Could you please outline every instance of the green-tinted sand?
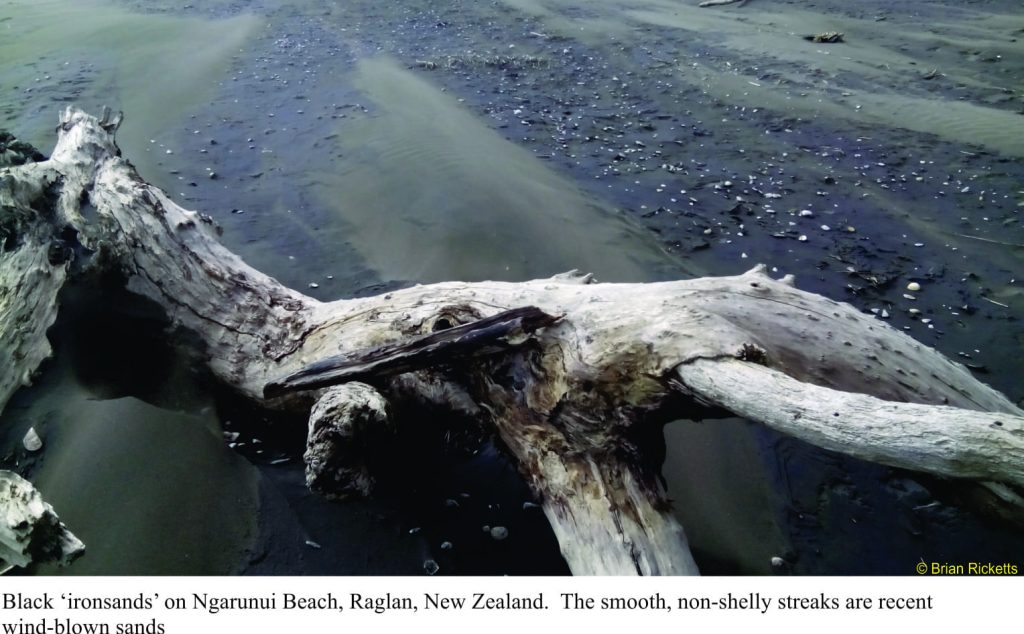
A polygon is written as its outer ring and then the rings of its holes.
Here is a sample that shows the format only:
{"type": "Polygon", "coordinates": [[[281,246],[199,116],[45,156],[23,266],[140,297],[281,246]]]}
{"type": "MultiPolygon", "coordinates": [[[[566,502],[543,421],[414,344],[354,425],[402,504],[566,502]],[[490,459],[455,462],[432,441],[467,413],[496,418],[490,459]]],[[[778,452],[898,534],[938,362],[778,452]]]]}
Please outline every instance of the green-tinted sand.
{"type": "Polygon", "coordinates": [[[46,571],[70,574],[226,574],[240,569],[256,532],[257,471],[223,444],[216,419],[180,414],[157,408],[131,398],[97,401],[73,392],[51,402],[52,411],[47,429],[48,444],[44,463],[33,480],[49,502],[59,509],[60,516],[87,545],[87,554],[71,567],[46,571]]]}
{"type": "Polygon", "coordinates": [[[62,98],[69,95],[73,86],[81,87],[81,95],[69,102],[96,113],[105,105],[128,113],[118,136],[119,143],[144,176],[158,172],[153,166],[158,157],[148,140],[187,124],[186,112],[202,105],[217,88],[233,55],[238,55],[261,22],[256,17],[245,15],[221,21],[135,13],[95,0],[0,0],[0,81],[0,94],[7,96],[0,111],[0,127],[17,129],[20,137],[49,151],[58,109],[66,102],[47,99],[20,106],[11,96],[24,95],[27,88],[37,93],[62,82],[68,82],[53,93],[62,98]],[[48,74],[40,69],[44,61],[48,67],[56,64],[62,71],[48,74]]]}
{"type": "Polygon", "coordinates": [[[505,139],[429,81],[384,57],[361,61],[354,84],[375,104],[371,115],[344,124],[341,135],[342,157],[325,168],[324,180],[331,186],[325,195],[352,228],[351,241],[382,278],[428,281],[479,279],[525,279],[547,276],[573,268],[594,272],[602,281],[647,281],[670,269],[680,274],[652,239],[616,215],[614,210],[588,196],[530,152],[505,139]]]}

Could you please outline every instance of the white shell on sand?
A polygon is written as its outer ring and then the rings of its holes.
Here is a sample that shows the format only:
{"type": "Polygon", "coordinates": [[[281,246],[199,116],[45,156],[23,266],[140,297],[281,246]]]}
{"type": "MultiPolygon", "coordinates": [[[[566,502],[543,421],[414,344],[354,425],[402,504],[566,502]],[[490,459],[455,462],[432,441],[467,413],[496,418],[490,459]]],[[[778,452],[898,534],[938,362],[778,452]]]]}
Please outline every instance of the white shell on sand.
{"type": "Polygon", "coordinates": [[[41,439],[34,428],[30,427],[23,439],[23,444],[26,450],[31,452],[35,452],[41,449],[43,444],[41,439]]]}

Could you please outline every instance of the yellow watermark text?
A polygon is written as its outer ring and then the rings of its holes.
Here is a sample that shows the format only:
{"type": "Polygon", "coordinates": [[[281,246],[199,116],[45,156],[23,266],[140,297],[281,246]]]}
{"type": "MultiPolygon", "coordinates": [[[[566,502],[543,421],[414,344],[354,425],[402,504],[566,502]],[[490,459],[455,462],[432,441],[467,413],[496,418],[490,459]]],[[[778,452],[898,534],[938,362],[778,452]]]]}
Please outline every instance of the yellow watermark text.
{"type": "Polygon", "coordinates": [[[1020,568],[1017,564],[1009,563],[976,562],[954,563],[931,562],[920,561],[916,567],[916,572],[921,575],[981,576],[1020,575],[1020,568]]]}

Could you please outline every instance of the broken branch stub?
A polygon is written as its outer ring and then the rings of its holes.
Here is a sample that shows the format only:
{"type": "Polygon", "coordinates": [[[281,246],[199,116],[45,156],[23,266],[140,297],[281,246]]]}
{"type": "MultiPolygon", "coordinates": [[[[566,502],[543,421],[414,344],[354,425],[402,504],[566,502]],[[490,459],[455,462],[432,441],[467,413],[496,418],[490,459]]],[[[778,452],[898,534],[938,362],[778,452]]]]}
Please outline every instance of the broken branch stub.
{"type": "Polygon", "coordinates": [[[115,270],[125,278],[128,289],[163,306],[176,329],[201,342],[201,357],[215,378],[258,405],[289,410],[310,417],[308,462],[313,486],[334,481],[342,493],[365,493],[373,478],[362,458],[368,443],[386,443],[392,415],[428,402],[492,426],[540,500],[572,571],[591,574],[671,574],[696,572],[684,535],[657,480],[656,454],[646,441],[685,399],[713,404],[832,450],[930,474],[998,483],[1007,500],[1022,482],[1021,410],[958,364],[854,307],[794,288],[792,279],[774,280],[760,266],[742,275],[642,284],[601,284],[576,274],[523,282],[449,282],[412,287],[377,296],[321,302],[278,284],[220,245],[210,217],[182,208],[141,178],[118,151],[112,135],[116,126],[70,108],[62,114],[57,147],[48,161],[0,168],[0,226],[16,226],[18,238],[1,255],[0,296],[18,299],[0,303],[0,351],[17,351],[0,371],[0,407],[50,353],[44,330],[56,315],[58,290],[69,280],[84,284],[90,272],[115,270]],[[70,236],[67,258],[46,258],[53,236],[70,236]],[[870,421],[877,416],[901,431],[898,439],[870,421]],[[281,397],[298,390],[310,392],[310,398],[281,397]]]}
{"type": "Polygon", "coordinates": [[[367,459],[384,446],[394,431],[388,405],[384,397],[371,387],[362,383],[350,382],[324,391],[311,409],[307,437],[307,446],[304,458],[306,465],[306,483],[310,489],[329,498],[365,497],[371,494],[374,484],[374,478],[367,459]]]}

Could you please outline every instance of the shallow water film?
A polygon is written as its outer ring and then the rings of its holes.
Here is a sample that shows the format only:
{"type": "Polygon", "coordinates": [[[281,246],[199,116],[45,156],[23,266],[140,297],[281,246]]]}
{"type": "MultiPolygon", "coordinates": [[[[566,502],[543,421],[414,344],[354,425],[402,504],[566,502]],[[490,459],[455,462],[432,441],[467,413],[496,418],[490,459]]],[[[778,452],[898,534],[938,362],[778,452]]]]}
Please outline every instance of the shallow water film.
{"type": "MultiPolygon", "coordinates": [[[[189,4],[159,0],[0,0],[0,127],[49,153],[59,110],[71,104],[98,114],[104,105],[126,113],[117,143],[142,176],[183,206],[209,214],[223,230],[221,241],[254,267],[319,300],[364,296],[437,281],[530,280],[579,268],[606,282],[647,282],[742,272],[764,262],[775,277],[793,273],[799,287],[856,306],[958,361],[1020,406],[1024,400],[1024,227],[1024,17],[1019,1],[753,0],[741,6],[699,8],[696,0],[389,0],[215,0],[189,4]],[[812,41],[829,31],[843,34],[839,42],[812,41]]],[[[305,423],[251,408],[217,384],[163,334],[168,318],[109,279],[96,292],[65,291],[51,338],[56,354],[0,414],[0,466],[28,477],[89,549],[70,567],[37,566],[14,574],[567,574],[546,517],[499,440],[453,441],[444,415],[423,413],[419,431],[396,445],[374,498],[333,503],[306,490],[303,471],[305,423]],[[42,436],[43,450],[27,453],[21,441],[31,426],[42,436]]],[[[1024,551],[1024,521],[983,514],[954,483],[842,457],[737,418],[670,422],[664,428],[663,481],[702,574],[908,574],[917,561],[1002,560],[1024,551]]]]}

